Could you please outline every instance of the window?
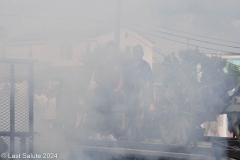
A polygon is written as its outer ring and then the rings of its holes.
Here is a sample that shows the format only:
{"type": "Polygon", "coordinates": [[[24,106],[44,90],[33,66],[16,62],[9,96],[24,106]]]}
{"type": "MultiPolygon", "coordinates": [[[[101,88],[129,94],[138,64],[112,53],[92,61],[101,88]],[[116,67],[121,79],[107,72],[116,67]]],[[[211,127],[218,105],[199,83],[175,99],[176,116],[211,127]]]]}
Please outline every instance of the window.
{"type": "Polygon", "coordinates": [[[61,59],[63,59],[68,60],[73,58],[73,46],[71,45],[62,44],[61,46],[60,44],[59,57],[61,59]]]}

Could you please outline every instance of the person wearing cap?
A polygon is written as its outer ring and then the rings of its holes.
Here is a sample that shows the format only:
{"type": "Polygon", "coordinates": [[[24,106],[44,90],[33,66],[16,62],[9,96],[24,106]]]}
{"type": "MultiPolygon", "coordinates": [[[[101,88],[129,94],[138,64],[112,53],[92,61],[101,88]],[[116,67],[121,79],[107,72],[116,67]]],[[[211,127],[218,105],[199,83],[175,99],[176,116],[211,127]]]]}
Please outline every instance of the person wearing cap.
{"type": "MultiPolygon", "coordinates": [[[[143,47],[140,45],[136,45],[138,46],[133,47],[132,52],[132,59],[126,62],[124,72],[124,81],[126,85],[130,92],[134,88],[143,89],[140,87],[146,86],[152,91],[153,85],[153,74],[150,66],[148,62],[143,59],[144,53],[143,47]]],[[[148,96],[149,100],[153,101],[153,92],[149,92],[148,91],[148,96]]]]}
{"type": "Polygon", "coordinates": [[[153,102],[153,76],[151,68],[148,62],[144,60],[143,61],[144,51],[142,45],[138,45],[132,48],[132,59],[125,64],[124,77],[125,89],[125,93],[127,98],[126,102],[128,106],[130,111],[129,122],[128,126],[130,130],[135,130],[133,134],[138,136],[137,137],[133,137],[133,139],[139,140],[143,139],[143,130],[143,123],[141,122],[144,122],[143,117],[145,111],[149,109],[149,108],[153,102]],[[136,117],[141,117],[140,121],[135,119],[140,119],[136,117]],[[132,129],[133,126],[136,129],[132,129]],[[140,126],[141,127],[136,127],[136,126],[140,126]]]}
{"type": "Polygon", "coordinates": [[[153,80],[153,76],[151,68],[148,62],[144,60],[143,61],[144,52],[143,47],[140,45],[138,45],[133,48],[133,58],[134,62],[133,60],[135,70],[137,73],[138,78],[141,78],[147,85],[147,82],[150,86],[151,85],[153,80]]]}

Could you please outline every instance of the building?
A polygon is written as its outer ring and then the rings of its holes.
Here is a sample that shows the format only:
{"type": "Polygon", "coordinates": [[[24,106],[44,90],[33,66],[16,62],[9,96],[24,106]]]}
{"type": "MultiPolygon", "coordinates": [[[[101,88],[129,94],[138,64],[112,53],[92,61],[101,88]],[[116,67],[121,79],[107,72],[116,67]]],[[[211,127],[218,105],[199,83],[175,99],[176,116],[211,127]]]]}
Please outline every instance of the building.
{"type": "MultiPolygon", "coordinates": [[[[74,75],[75,72],[78,72],[82,65],[82,58],[86,53],[86,51],[89,47],[92,52],[97,45],[103,46],[110,41],[115,40],[115,32],[103,31],[101,33],[97,33],[92,31],[88,32],[84,31],[66,31],[62,32],[46,31],[37,33],[26,34],[16,37],[9,39],[6,45],[6,50],[5,55],[1,58],[16,59],[28,59],[35,60],[39,61],[41,65],[36,65],[42,67],[34,67],[42,74],[36,74],[36,80],[43,81],[42,78],[54,79],[58,77],[65,76],[69,76],[74,75]]],[[[152,59],[154,43],[150,40],[142,35],[138,33],[126,28],[122,28],[120,34],[120,50],[131,53],[132,47],[139,44],[143,46],[144,50],[144,58],[150,65],[152,68],[152,59]]]]}
{"type": "MultiPolygon", "coordinates": [[[[102,34],[95,35],[90,33],[90,34],[79,32],[58,33],[54,32],[45,32],[41,33],[31,34],[22,35],[17,37],[11,38],[8,42],[6,46],[6,55],[2,58],[21,59],[31,59],[46,62],[52,63],[53,66],[81,66],[81,58],[84,53],[85,55],[86,48],[90,45],[92,51],[96,45],[104,45],[110,41],[115,40],[115,33],[113,32],[102,34]]],[[[152,58],[154,43],[142,35],[136,32],[134,32],[126,28],[122,28],[120,35],[120,49],[124,51],[127,50],[131,51],[131,47],[139,44],[143,46],[145,53],[144,58],[152,67],[152,58]]]]}

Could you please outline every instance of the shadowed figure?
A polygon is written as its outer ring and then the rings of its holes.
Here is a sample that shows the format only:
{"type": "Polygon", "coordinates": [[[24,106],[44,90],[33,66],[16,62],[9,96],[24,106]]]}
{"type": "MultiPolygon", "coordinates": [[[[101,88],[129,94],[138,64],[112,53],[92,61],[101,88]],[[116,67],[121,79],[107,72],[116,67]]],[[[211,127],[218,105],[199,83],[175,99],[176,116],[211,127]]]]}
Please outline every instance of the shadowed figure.
{"type": "Polygon", "coordinates": [[[77,114],[79,110],[79,97],[78,88],[73,84],[75,84],[74,80],[65,80],[60,83],[57,94],[57,124],[58,128],[64,132],[67,137],[71,137],[71,135],[73,135],[77,118],[77,114]]]}
{"type": "Polygon", "coordinates": [[[126,107],[127,107],[129,111],[127,114],[127,126],[128,138],[131,140],[138,141],[142,141],[144,138],[144,128],[146,120],[146,111],[150,106],[153,101],[153,77],[150,65],[146,62],[143,58],[144,53],[142,45],[138,45],[134,47],[133,46],[133,50],[132,59],[128,60],[125,64],[124,81],[124,89],[126,100],[126,107]]]}

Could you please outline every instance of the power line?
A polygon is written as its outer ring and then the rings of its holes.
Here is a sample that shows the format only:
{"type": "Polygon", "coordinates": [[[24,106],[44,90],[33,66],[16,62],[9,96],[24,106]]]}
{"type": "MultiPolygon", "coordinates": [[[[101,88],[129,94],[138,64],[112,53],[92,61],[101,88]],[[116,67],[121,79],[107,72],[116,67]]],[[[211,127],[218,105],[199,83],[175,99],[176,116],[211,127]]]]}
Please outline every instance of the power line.
{"type": "Polygon", "coordinates": [[[158,63],[160,63],[160,61],[159,61],[153,56],[152,56],[154,60],[158,63]]]}
{"type": "MultiPolygon", "coordinates": [[[[206,41],[201,40],[187,37],[174,34],[168,33],[169,32],[164,32],[157,30],[145,27],[141,27],[139,28],[143,28],[153,31],[160,33],[163,33],[164,34],[173,36],[182,38],[191,40],[200,42],[204,43],[217,45],[222,46],[233,48],[240,48],[240,47],[233,46],[229,45],[221,44],[212,42],[206,41]]],[[[136,25],[131,24],[131,25],[136,26],[136,25]]]]}
{"type": "MultiPolygon", "coordinates": [[[[139,30],[133,29],[134,30],[141,33],[156,37],[157,38],[163,39],[171,41],[178,43],[185,44],[187,45],[187,43],[182,42],[178,41],[163,37],[154,35],[149,33],[144,32],[139,30]]],[[[240,55],[240,53],[226,51],[220,50],[215,49],[201,46],[197,45],[189,44],[188,45],[201,48],[211,50],[220,52],[219,51],[226,53],[235,54],[240,55]]]]}
{"type": "MultiPolygon", "coordinates": [[[[166,57],[166,56],[162,54],[162,53],[151,47],[136,37],[131,34],[129,34],[129,35],[138,40],[145,45],[156,52],[165,57],[166,57]]],[[[153,58],[157,63],[161,63],[154,57],[153,58]]],[[[201,48],[209,49],[212,50],[209,48],[201,47],[199,46],[195,46],[201,48]]],[[[240,67],[238,65],[228,62],[226,62],[231,64],[240,67]]],[[[225,52],[228,53],[233,53],[231,52],[225,52]]],[[[237,54],[239,53],[234,53],[237,54]]],[[[145,34],[147,34],[146,32],[145,34]]],[[[190,43],[189,45],[191,45],[190,43]]]]}
{"type": "Polygon", "coordinates": [[[169,29],[167,30],[177,31],[178,32],[187,34],[200,37],[204,38],[208,38],[209,39],[221,41],[226,42],[240,44],[239,42],[232,41],[220,39],[211,37],[205,36],[200,35],[191,33],[178,30],[169,28],[163,26],[157,25],[153,25],[159,27],[160,28],[169,29]]]}
{"type": "MultiPolygon", "coordinates": [[[[162,54],[162,53],[151,47],[136,37],[131,34],[129,34],[129,35],[138,40],[145,45],[156,52],[165,57],[166,57],[166,56],[162,54]]],[[[231,64],[235,66],[239,66],[238,67],[240,66],[227,61],[227,63],[231,64]]],[[[156,59],[153,55],[153,59],[158,63],[161,63],[156,59]]],[[[197,47],[202,48],[202,47],[197,46],[197,47]]],[[[207,49],[209,49],[208,47],[207,49]]],[[[205,49],[206,49],[206,48],[205,47],[205,49]]]]}
{"type": "MultiPolygon", "coordinates": [[[[227,40],[220,39],[211,37],[205,36],[200,35],[191,33],[178,30],[162,26],[154,24],[152,25],[160,28],[168,29],[169,30],[176,31],[178,32],[187,34],[199,37],[206,38],[214,40],[218,40],[219,41],[231,43],[240,44],[239,42],[227,40]]],[[[217,45],[221,45],[221,46],[225,44],[221,44],[210,42],[206,42],[209,43],[215,44],[217,45]]],[[[240,47],[233,46],[227,45],[226,45],[227,47],[240,48],[240,47]]],[[[192,40],[200,41],[202,40],[193,39],[192,37],[192,40]]],[[[190,39],[190,38],[182,36],[182,38],[185,38],[190,39]]],[[[129,24],[133,25],[133,24],[126,22],[124,23],[129,24]]],[[[149,29],[151,28],[147,28],[146,27],[144,28],[149,29]]],[[[136,26],[135,24],[134,26],[136,26]]]]}
{"type": "Polygon", "coordinates": [[[165,55],[153,48],[148,45],[138,38],[129,33],[128,34],[142,43],[146,46],[153,50],[161,55],[165,57],[165,55]]]}
{"type": "Polygon", "coordinates": [[[199,42],[211,44],[223,46],[233,48],[240,48],[240,47],[233,46],[221,44],[216,43],[207,41],[205,41],[197,39],[187,37],[183,36],[181,36],[169,33],[156,30],[148,28],[146,28],[146,29],[161,33],[173,36],[187,39],[197,41],[199,42]]]}

